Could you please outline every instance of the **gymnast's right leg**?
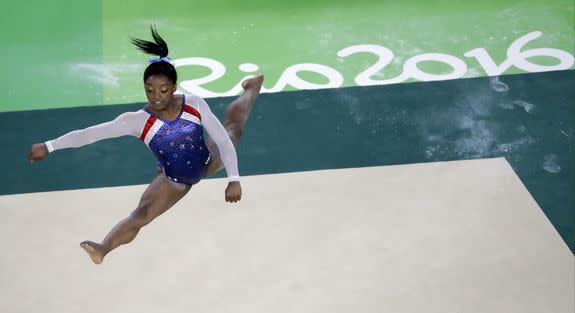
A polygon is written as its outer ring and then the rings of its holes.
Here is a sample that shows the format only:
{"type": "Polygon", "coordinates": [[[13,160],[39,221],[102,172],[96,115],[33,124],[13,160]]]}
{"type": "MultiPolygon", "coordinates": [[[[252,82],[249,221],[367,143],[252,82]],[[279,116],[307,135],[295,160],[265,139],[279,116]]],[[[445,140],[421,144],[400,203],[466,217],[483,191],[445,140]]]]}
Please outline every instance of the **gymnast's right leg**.
{"type": "Polygon", "coordinates": [[[94,263],[100,264],[108,253],[119,246],[131,242],[136,236],[142,227],[146,225],[165,212],[181,199],[190,190],[191,186],[175,183],[171,181],[162,173],[155,178],[143,194],[140,200],[138,207],[126,218],[118,223],[109,233],[101,243],[97,243],[90,241],[85,241],[80,244],[83,249],[88,253],[94,263]]]}
{"type": "MultiPolygon", "coordinates": [[[[244,88],[244,92],[229,105],[226,111],[224,118],[223,125],[227,132],[234,146],[237,146],[244,130],[244,126],[250,114],[255,100],[260,93],[264,78],[262,74],[248,79],[242,82],[242,87],[244,88]]],[[[219,150],[214,141],[210,138],[207,138],[206,143],[211,154],[211,159],[207,169],[203,177],[208,177],[223,168],[223,163],[219,154],[219,150]]]]}

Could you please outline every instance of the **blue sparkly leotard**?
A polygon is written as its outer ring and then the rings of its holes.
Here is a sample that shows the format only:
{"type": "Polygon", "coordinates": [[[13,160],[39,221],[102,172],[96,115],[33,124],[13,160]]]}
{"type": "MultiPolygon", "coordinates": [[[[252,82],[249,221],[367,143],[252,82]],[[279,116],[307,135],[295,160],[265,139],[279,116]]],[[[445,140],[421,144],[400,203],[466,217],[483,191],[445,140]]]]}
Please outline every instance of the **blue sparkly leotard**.
{"type": "Polygon", "coordinates": [[[140,138],[140,139],[146,143],[157,159],[166,176],[173,181],[193,185],[199,182],[204,174],[210,159],[210,154],[203,137],[203,127],[201,123],[201,116],[199,112],[191,106],[187,105],[184,97],[182,109],[179,115],[175,120],[171,121],[164,120],[156,116],[146,108],[144,110],[150,114],[140,138]]]}

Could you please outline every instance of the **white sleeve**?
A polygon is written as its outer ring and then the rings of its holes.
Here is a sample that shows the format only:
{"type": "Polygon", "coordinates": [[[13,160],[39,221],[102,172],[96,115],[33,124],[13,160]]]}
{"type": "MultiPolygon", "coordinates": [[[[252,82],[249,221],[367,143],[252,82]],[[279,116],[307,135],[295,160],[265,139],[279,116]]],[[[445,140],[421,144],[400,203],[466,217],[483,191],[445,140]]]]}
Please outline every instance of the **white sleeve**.
{"type": "Polygon", "coordinates": [[[70,132],[58,138],[44,142],[45,143],[50,153],[58,149],[71,148],[75,148],[90,144],[105,139],[118,137],[128,135],[139,137],[140,133],[142,130],[149,115],[144,111],[141,110],[136,112],[129,112],[121,114],[115,119],[111,121],[96,125],[83,129],[70,132]]]}
{"type": "Polygon", "coordinates": [[[186,95],[187,98],[198,104],[198,107],[200,112],[202,125],[212,139],[218,147],[220,153],[220,157],[225,167],[229,181],[239,181],[238,163],[236,151],[232,142],[227,132],[221,123],[214,114],[213,114],[208,105],[201,97],[192,95],[186,95]]]}

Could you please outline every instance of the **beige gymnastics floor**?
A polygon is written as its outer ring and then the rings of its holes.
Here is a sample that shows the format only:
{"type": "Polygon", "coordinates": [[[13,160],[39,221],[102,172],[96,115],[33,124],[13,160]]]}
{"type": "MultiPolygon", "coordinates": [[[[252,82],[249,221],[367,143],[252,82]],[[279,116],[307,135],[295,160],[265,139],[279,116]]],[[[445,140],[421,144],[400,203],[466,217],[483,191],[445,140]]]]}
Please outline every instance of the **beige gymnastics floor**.
{"type": "Polygon", "coordinates": [[[132,245],[115,250],[101,266],[93,265],[77,244],[84,239],[100,240],[115,223],[132,210],[145,186],[137,186],[17,195],[0,197],[0,312],[85,312],[161,312],[300,313],[423,312],[572,313],[574,309],[574,257],[510,167],[504,159],[482,160],[324,171],[243,177],[244,201],[234,206],[223,202],[224,180],[205,180],[177,206],[147,227],[132,245]]]}

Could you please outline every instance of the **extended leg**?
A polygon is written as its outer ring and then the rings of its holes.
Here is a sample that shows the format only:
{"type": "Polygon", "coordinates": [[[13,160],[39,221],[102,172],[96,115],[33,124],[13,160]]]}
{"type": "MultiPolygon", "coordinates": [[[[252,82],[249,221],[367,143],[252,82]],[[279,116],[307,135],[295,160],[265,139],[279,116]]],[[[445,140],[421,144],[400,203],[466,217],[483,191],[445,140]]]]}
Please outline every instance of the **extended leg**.
{"type": "MultiPolygon", "coordinates": [[[[248,118],[255,100],[259,94],[264,79],[263,75],[260,75],[246,80],[241,84],[244,89],[244,93],[234,100],[228,107],[225,114],[223,125],[235,147],[238,143],[244,129],[244,125],[248,118]]],[[[217,146],[210,138],[206,142],[211,154],[211,160],[204,177],[208,177],[223,168],[223,166],[217,146]]]]}
{"type": "Polygon", "coordinates": [[[139,205],[128,217],[121,221],[114,227],[100,244],[89,241],[85,241],[81,243],[81,247],[89,254],[94,263],[100,264],[108,253],[119,246],[131,242],[136,236],[141,228],[149,223],[154,219],[165,212],[181,199],[190,190],[190,186],[173,183],[164,175],[160,173],[151,183],[141,197],[139,205]]]}

